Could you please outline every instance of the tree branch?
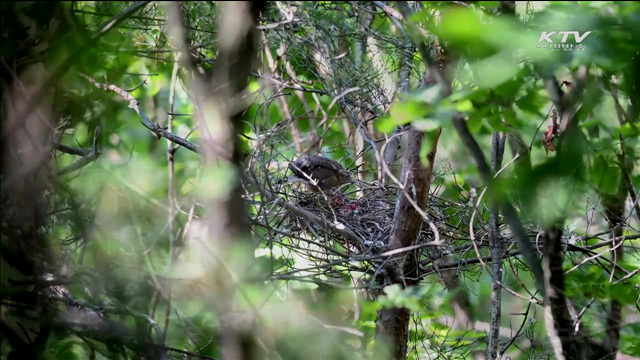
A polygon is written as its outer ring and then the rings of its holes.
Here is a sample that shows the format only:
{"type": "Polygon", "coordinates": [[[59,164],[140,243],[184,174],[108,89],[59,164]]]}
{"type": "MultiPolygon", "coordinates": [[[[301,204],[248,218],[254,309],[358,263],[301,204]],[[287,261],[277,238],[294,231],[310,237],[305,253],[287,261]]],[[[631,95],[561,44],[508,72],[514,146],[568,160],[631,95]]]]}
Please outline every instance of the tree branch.
{"type": "Polygon", "coordinates": [[[125,100],[129,102],[129,107],[133,109],[140,116],[142,125],[152,131],[159,139],[163,137],[196,153],[201,152],[198,146],[190,142],[185,139],[167,131],[157,124],[152,123],[144,111],[140,108],[138,100],[128,92],[116,86],[117,85],[102,84],[87,75],[82,74],[80,75],[95,86],[100,89],[113,91],[119,95],[125,100]]]}
{"type": "MultiPolygon", "coordinates": [[[[487,355],[489,359],[494,359],[498,358],[499,344],[499,334],[501,314],[501,292],[502,288],[500,284],[502,283],[502,248],[501,244],[502,238],[499,227],[499,208],[496,202],[492,201],[490,212],[490,239],[491,255],[493,262],[492,279],[492,294],[491,299],[492,303],[491,310],[491,320],[489,336],[488,353],[487,355]]],[[[501,167],[502,159],[504,154],[505,140],[504,134],[498,133],[493,133],[492,160],[492,165],[494,173],[498,171],[501,167]]]]}
{"type": "Polygon", "coordinates": [[[78,170],[82,168],[92,162],[96,160],[101,154],[98,148],[98,142],[97,142],[100,130],[99,126],[94,130],[94,135],[92,149],[88,150],[71,148],[63,145],[57,145],[55,149],[71,154],[84,156],[65,168],[58,171],[58,176],[64,175],[78,170]]]}

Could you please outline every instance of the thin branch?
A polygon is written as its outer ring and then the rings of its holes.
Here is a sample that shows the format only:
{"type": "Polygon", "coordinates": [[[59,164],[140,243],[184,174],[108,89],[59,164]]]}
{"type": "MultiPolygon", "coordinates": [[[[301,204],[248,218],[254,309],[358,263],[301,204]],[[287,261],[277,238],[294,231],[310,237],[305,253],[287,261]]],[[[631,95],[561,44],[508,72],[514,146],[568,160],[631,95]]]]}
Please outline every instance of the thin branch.
{"type": "MultiPolygon", "coordinates": [[[[175,253],[176,235],[174,231],[174,224],[176,213],[176,204],[175,175],[174,171],[175,167],[175,161],[174,156],[177,149],[173,142],[169,141],[167,149],[168,171],[168,206],[169,210],[168,219],[168,225],[170,253],[167,269],[169,272],[175,253]]],[[[167,121],[168,125],[168,132],[173,134],[173,129],[175,98],[175,89],[178,81],[179,61],[179,53],[174,53],[175,61],[173,68],[170,86],[169,105],[169,113],[167,121]]]]}
{"type": "Polygon", "coordinates": [[[57,144],[55,147],[57,150],[67,154],[75,155],[80,156],[88,156],[91,152],[91,150],[85,149],[75,148],[60,144],[57,144]]]}
{"type": "Polygon", "coordinates": [[[290,85],[286,83],[269,76],[256,73],[251,73],[252,76],[263,79],[267,80],[275,84],[283,87],[287,89],[299,91],[303,92],[314,93],[324,95],[329,95],[328,91],[310,88],[306,88],[299,86],[300,87],[290,85]]]}
{"type": "MultiPolygon", "coordinates": [[[[492,200],[490,212],[490,238],[491,256],[493,260],[492,282],[491,313],[491,323],[489,336],[488,357],[490,359],[498,358],[499,342],[499,331],[501,315],[501,286],[503,269],[502,268],[502,249],[501,242],[502,238],[499,228],[499,208],[496,202],[492,200]]],[[[493,172],[499,173],[498,169],[501,165],[504,153],[505,143],[506,138],[503,133],[493,133],[492,163],[493,172]]],[[[516,157],[511,161],[515,161],[516,157]]]]}
{"type": "Polygon", "coordinates": [[[114,85],[102,84],[90,77],[82,74],[83,77],[95,86],[100,89],[113,91],[118,94],[124,99],[129,102],[129,107],[136,111],[142,120],[141,122],[146,128],[150,130],[159,138],[163,137],[174,143],[178,144],[196,153],[201,152],[198,146],[162,128],[160,125],[152,123],[148,117],[140,107],[137,99],[133,97],[130,93],[114,85]]]}
{"type": "Polygon", "coordinates": [[[99,125],[94,132],[93,144],[91,150],[84,150],[71,148],[63,145],[58,145],[56,148],[59,150],[63,149],[69,151],[68,153],[73,153],[77,155],[84,153],[83,157],[77,160],[70,165],[58,171],[58,176],[64,175],[78,170],[89,164],[97,159],[101,154],[98,148],[98,139],[100,131],[99,125]]]}

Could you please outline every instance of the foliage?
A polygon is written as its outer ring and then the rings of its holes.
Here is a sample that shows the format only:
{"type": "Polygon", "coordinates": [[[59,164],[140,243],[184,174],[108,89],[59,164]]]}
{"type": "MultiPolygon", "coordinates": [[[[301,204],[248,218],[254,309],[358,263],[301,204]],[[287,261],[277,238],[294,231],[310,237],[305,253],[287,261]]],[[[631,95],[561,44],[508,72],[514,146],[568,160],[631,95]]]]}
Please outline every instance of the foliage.
{"type": "MultiPolygon", "coordinates": [[[[598,342],[605,338],[607,304],[616,299],[624,310],[619,351],[638,357],[640,260],[637,254],[639,217],[627,192],[640,190],[638,117],[640,112],[640,6],[635,2],[554,2],[536,11],[518,8],[519,18],[499,15],[500,2],[411,2],[412,18],[399,20],[372,2],[271,2],[260,18],[260,67],[255,68],[246,96],[248,107],[233,120],[240,122],[244,194],[254,249],[249,273],[225,275],[243,285],[232,296],[235,312],[256,313],[267,359],[328,359],[375,358],[375,315],[382,308],[404,307],[412,311],[408,358],[470,358],[488,349],[483,325],[490,323],[491,282],[489,235],[491,187],[500,187],[509,202],[514,204],[534,245],[552,225],[561,222],[566,295],[582,324],[598,342]],[[388,243],[400,183],[381,184],[380,163],[390,138],[408,124],[426,133],[442,129],[428,210],[447,246],[424,246],[417,251],[419,285],[379,287],[381,264],[388,258],[375,245],[388,243]],[[301,152],[321,153],[341,162],[360,179],[345,191],[344,199],[309,197],[281,181],[286,175],[286,163],[301,152]],[[578,134],[549,153],[542,140],[555,105],[545,81],[554,75],[567,91],[577,83],[573,76],[585,64],[588,71],[576,112],[578,134]],[[477,166],[460,140],[451,118],[459,112],[488,159],[494,132],[511,135],[500,175],[491,185],[483,183],[477,166]],[[409,38],[405,25],[417,24],[435,59],[439,55],[434,36],[445,49],[453,92],[446,97],[440,84],[423,86],[424,60],[409,38]],[[617,194],[624,187],[624,259],[616,260],[606,242],[611,236],[602,199],[617,194]],[[590,31],[580,51],[542,50],[538,41],[541,31],[590,31]],[[343,234],[304,220],[283,202],[340,225],[365,239],[367,252],[345,239],[343,234]],[[466,295],[476,322],[467,328],[456,328],[458,293],[466,295]],[[372,188],[370,206],[357,201],[364,188],[372,188]],[[442,278],[459,277],[460,289],[449,289],[442,278]],[[523,157],[532,165],[528,169],[519,167],[523,157]],[[529,151],[518,154],[517,142],[529,151]],[[356,211],[366,211],[377,211],[374,217],[356,211]]],[[[193,92],[194,78],[177,54],[183,40],[199,72],[212,74],[223,30],[216,27],[222,14],[218,2],[180,2],[185,39],[179,38],[170,19],[171,5],[152,1],[93,42],[88,42],[111,18],[132,6],[132,2],[74,2],[64,4],[77,27],[68,37],[50,40],[52,51],[43,57],[51,67],[72,56],[73,64],[56,83],[56,144],[90,151],[98,127],[99,158],[71,174],[57,176],[47,212],[46,235],[56,254],[69,296],[53,301],[58,309],[76,305],[133,330],[141,343],[156,343],[170,356],[219,357],[223,315],[214,310],[209,264],[234,262],[217,256],[224,251],[204,235],[210,215],[202,197],[225,194],[240,175],[228,169],[203,169],[200,155],[172,144],[141,125],[141,117],[117,93],[98,88],[81,75],[128,90],[153,123],[197,145],[204,139],[193,92]]],[[[513,233],[500,218],[504,263],[501,331],[503,352],[516,360],[552,354],[544,326],[544,311],[531,274],[518,255],[513,233]]],[[[84,335],[85,327],[56,332],[47,341],[48,358],[115,358],[144,353],[137,344],[84,335]]],[[[9,11],[32,18],[41,30],[48,11],[44,4],[23,9],[16,4],[2,9],[3,61],[22,61],[21,40],[30,38],[9,11]]],[[[79,157],[56,150],[50,165],[58,171],[72,165],[79,157]]],[[[404,139],[397,157],[387,166],[400,179],[404,139]]],[[[419,242],[433,242],[435,235],[425,221],[419,242]]],[[[3,83],[10,83],[13,63],[4,63],[3,83]]],[[[9,341],[2,341],[2,357],[10,351],[9,341]]]]}

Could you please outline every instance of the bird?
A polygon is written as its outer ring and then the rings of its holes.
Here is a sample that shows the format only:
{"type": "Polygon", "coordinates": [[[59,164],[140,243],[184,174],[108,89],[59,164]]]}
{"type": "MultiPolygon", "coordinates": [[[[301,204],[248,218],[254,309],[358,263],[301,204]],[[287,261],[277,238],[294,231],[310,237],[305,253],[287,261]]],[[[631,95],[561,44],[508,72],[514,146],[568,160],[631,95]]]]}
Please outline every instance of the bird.
{"type": "Polygon", "coordinates": [[[288,167],[293,172],[294,176],[288,178],[287,182],[305,182],[309,191],[316,192],[323,190],[328,190],[350,182],[353,180],[351,173],[344,169],[340,163],[322,156],[316,155],[303,155],[290,163],[288,167]]]}

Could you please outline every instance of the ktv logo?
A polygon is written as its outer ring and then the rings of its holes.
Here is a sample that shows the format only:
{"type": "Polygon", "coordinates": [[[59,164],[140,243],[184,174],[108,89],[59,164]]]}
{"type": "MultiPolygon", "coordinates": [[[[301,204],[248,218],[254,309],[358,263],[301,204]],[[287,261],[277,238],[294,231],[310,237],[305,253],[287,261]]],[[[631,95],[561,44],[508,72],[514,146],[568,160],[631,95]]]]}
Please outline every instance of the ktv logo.
{"type": "Polygon", "coordinates": [[[581,44],[592,31],[588,31],[580,35],[580,33],[576,31],[543,31],[540,36],[538,42],[538,47],[544,50],[559,51],[573,51],[575,46],[575,50],[580,51],[585,50],[585,46],[581,44]],[[573,35],[574,41],[568,41],[570,35],[573,35]],[[561,40],[558,42],[554,42],[554,38],[561,40]]]}
{"type": "Polygon", "coordinates": [[[580,35],[580,33],[576,31],[553,31],[549,32],[543,31],[541,34],[537,43],[544,41],[548,43],[554,43],[554,41],[551,37],[556,34],[560,35],[561,34],[563,35],[559,43],[566,43],[569,37],[569,35],[573,35],[576,43],[580,43],[593,31],[588,31],[580,35]]]}

